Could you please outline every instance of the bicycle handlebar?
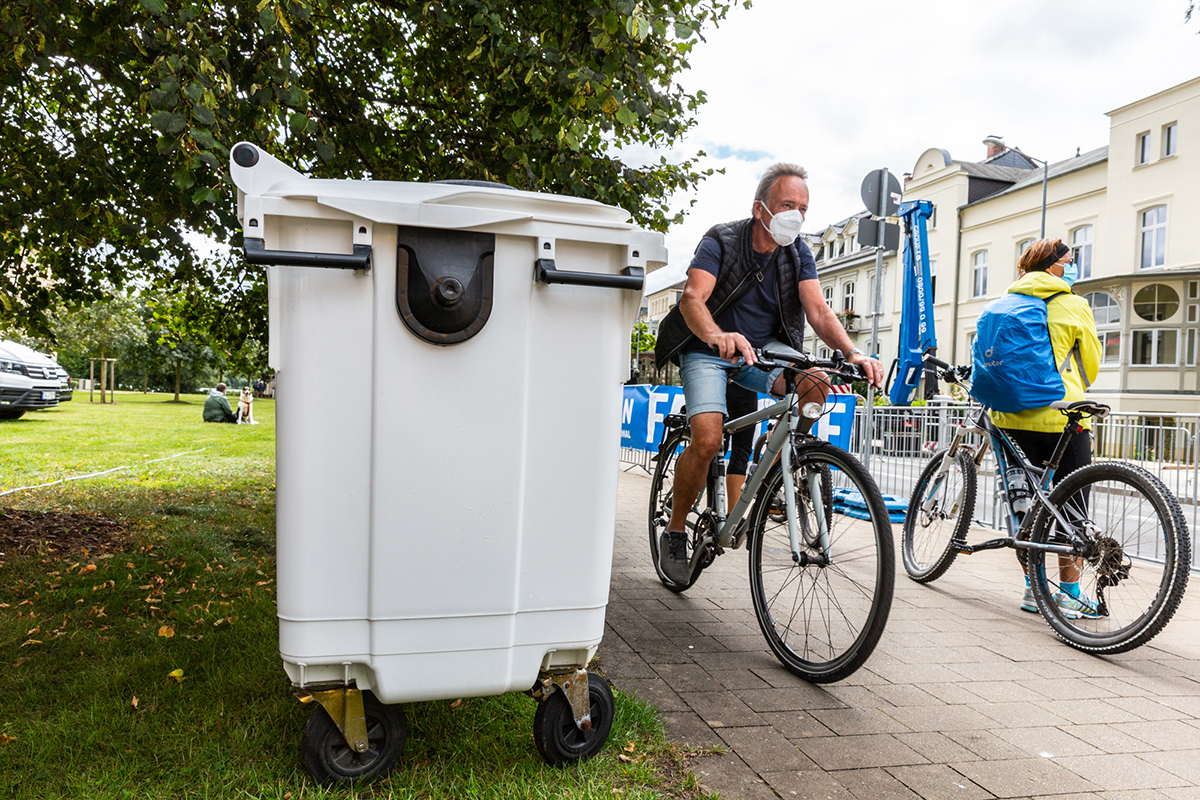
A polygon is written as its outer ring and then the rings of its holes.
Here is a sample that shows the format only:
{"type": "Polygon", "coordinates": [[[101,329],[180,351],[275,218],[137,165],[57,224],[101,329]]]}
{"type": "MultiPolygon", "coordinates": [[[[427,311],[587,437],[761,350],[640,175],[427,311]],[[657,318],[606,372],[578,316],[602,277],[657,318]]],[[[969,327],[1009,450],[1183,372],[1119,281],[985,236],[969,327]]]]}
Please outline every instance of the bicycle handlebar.
{"type": "Polygon", "coordinates": [[[816,368],[849,380],[868,380],[868,376],[862,368],[856,364],[845,361],[840,350],[835,350],[831,359],[818,359],[808,354],[796,352],[782,353],[762,348],[755,348],[756,366],[768,370],[782,368],[798,371],[816,368]]]}
{"type": "Polygon", "coordinates": [[[971,365],[962,365],[956,366],[937,358],[927,353],[923,355],[923,361],[934,366],[939,377],[949,383],[957,384],[965,382],[970,377],[972,369],[971,365]]]}

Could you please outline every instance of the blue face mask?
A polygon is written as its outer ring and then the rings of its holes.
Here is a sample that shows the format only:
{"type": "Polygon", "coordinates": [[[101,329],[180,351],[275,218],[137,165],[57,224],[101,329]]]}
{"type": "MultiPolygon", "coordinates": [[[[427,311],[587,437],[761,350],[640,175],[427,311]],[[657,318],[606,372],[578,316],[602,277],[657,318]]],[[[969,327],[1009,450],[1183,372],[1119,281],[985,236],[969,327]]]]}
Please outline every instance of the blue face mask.
{"type": "Polygon", "coordinates": [[[1071,287],[1076,281],[1078,277],[1078,266],[1073,260],[1063,265],[1063,274],[1062,279],[1071,287]]]}

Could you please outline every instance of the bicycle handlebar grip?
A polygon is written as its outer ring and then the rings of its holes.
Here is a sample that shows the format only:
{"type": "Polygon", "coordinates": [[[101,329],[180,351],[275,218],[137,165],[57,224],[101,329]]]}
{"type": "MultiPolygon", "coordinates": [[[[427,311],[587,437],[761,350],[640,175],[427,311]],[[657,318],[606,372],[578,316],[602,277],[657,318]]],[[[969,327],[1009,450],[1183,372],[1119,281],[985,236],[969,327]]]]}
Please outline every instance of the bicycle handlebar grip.
{"type": "Polygon", "coordinates": [[[946,362],[941,360],[930,354],[923,354],[923,360],[930,363],[939,368],[946,370],[952,369],[952,365],[946,362]]]}

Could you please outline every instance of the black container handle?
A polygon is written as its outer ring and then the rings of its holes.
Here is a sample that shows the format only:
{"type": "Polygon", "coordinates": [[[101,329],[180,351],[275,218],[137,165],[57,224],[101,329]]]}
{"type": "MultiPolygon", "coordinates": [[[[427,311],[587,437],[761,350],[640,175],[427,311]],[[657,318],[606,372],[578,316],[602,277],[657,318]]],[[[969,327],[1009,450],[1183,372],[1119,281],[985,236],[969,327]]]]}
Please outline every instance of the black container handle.
{"type": "Polygon", "coordinates": [[[625,267],[620,275],[557,270],[554,259],[538,259],[535,263],[535,280],[540,283],[588,286],[634,290],[641,291],[644,286],[644,269],[640,267],[625,267]]]}
{"type": "Polygon", "coordinates": [[[293,266],[361,270],[369,270],[371,265],[371,245],[354,244],[352,254],[341,254],[266,250],[262,238],[245,238],[243,246],[245,260],[250,264],[273,266],[293,266]]]}

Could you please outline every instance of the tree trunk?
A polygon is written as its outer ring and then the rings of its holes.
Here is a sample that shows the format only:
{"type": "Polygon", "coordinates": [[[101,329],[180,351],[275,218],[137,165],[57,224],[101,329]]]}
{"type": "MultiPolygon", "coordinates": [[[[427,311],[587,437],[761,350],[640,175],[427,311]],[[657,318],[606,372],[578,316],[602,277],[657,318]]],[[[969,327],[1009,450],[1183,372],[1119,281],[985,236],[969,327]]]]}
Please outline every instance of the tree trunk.
{"type": "Polygon", "coordinates": [[[181,368],[181,359],[177,358],[176,360],[174,401],[179,403],[180,399],[181,368]]]}
{"type": "Polygon", "coordinates": [[[107,370],[107,363],[104,359],[105,350],[102,346],[100,351],[101,379],[101,384],[100,389],[102,405],[106,402],[105,397],[106,378],[107,370]]]}

